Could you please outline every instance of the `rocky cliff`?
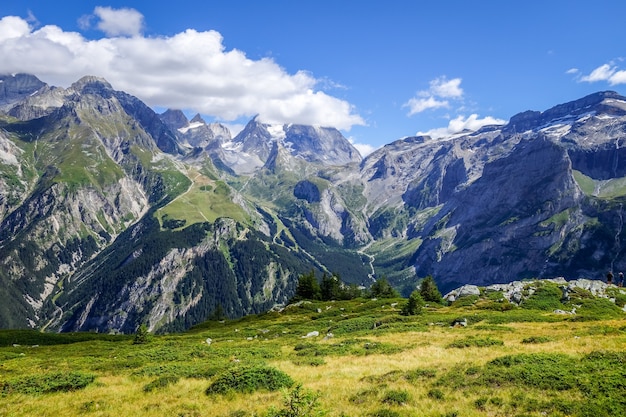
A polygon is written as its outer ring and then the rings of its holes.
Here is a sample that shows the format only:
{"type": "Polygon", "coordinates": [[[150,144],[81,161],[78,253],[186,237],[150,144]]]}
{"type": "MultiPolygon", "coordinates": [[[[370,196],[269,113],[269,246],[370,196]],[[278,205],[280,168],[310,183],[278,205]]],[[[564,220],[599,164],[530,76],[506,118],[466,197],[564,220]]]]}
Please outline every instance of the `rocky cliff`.
{"type": "Polygon", "coordinates": [[[300,273],[337,273],[345,283],[367,286],[383,275],[402,292],[410,292],[421,278],[431,274],[444,291],[465,284],[481,285],[525,279],[554,277],[602,279],[608,269],[626,269],[622,228],[626,188],[625,150],[626,99],[612,92],[602,92],[540,112],[531,110],[512,117],[509,123],[443,138],[409,137],[392,142],[363,159],[338,130],[318,126],[268,125],[255,118],[234,138],[223,124],[205,122],[199,114],[190,120],[178,109],[158,115],[136,97],[115,90],[106,80],[87,76],[66,89],[47,86],[31,75],[0,77],[0,214],[0,327],[33,327],[60,330],[132,331],[142,322],[155,331],[178,331],[210,317],[234,317],[266,310],[290,299],[300,273]]]}

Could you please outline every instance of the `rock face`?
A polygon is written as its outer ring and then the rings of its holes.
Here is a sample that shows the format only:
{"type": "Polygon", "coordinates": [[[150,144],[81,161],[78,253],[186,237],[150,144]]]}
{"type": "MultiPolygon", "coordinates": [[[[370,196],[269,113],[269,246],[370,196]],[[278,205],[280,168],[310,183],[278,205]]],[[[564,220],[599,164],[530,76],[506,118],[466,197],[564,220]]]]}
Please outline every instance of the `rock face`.
{"type": "Polygon", "coordinates": [[[403,236],[419,245],[408,259],[418,276],[432,275],[445,290],[467,283],[483,284],[528,278],[566,275],[571,278],[582,276],[602,278],[608,269],[625,268],[622,254],[622,204],[624,193],[620,184],[626,174],[622,170],[626,100],[613,92],[602,92],[542,112],[525,112],[513,117],[507,125],[487,127],[476,132],[435,140],[426,137],[408,138],[386,146],[366,158],[361,167],[371,214],[370,230],[376,238],[403,236]],[[391,216],[389,206],[395,207],[391,216]]]}
{"type": "Polygon", "coordinates": [[[34,76],[27,74],[18,74],[14,75],[0,75],[0,109],[5,111],[11,108],[18,102],[37,92],[38,91],[47,87],[47,85],[34,76]]]}
{"type": "Polygon", "coordinates": [[[189,122],[183,112],[179,110],[169,109],[158,117],[177,135],[179,142],[192,148],[220,148],[223,143],[231,140],[230,131],[224,125],[217,123],[213,123],[207,124],[198,113],[189,122]]]}
{"type": "Polygon", "coordinates": [[[300,273],[336,273],[347,283],[366,286],[382,275],[404,293],[411,293],[419,279],[431,274],[443,292],[462,286],[470,293],[480,286],[537,278],[602,279],[608,270],[626,270],[623,218],[626,201],[626,99],[613,92],[602,92],[540,112],[528,111],[512,117],[509,123],[437,139],[424,136],[398,139],[362,159],[354,147],[336,129],[301,125],[268,125],[255,118],[234,138],[223,124],[206,122],[199,114],[189,120],[179,109],[157,114],[137,98],[114,89],[106,80],[88,75],[66,89],[47,86],[31,75],[0,76],[0,263],[0,327],[30,327],[60,330],[132,331],[143,322],[153,331],[179,331],[211,317],[233,317],[264,311],[290,300],[300,273]]]}
{"type": "Polygon", "coordinates": [[[312,163],[319,163],[332,166],[337,166],[361,162],[361,155],[338,130],[331,128],[296,125],[275,125],[263,124],[255,118],[228,144],[224,162],[237,174],[250,174],[262,166],[273,167],[280,153],[312,163]]]}

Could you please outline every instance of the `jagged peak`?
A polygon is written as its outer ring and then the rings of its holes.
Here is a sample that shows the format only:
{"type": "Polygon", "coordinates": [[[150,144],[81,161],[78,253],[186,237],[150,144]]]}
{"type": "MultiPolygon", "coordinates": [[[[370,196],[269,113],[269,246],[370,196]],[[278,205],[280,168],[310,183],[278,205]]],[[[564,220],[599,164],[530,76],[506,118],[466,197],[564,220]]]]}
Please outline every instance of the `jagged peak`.
{"type": "Polygon", "coordinates": [[[191,119],[190,123],[199,123],[206,124],[205,120],[203,119],[199,113],[198,113],[191,119]]]}
{"type": "Polygon", "coordinates": [[[188,126],[189,122],[186,116],[181,110],[177,109],[168,109],[159,115],[159,118],[168,126],[173,129],[179,129],[188,126]]]}

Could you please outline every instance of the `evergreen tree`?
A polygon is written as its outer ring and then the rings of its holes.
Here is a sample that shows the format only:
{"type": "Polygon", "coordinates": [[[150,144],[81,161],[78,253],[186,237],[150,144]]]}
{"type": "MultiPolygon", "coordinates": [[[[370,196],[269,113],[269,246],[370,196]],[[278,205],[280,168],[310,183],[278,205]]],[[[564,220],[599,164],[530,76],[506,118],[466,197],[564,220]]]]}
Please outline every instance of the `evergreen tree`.
{"type": "Polygon", "coordinates": [[[134,341],[133,339],[133,344],[144,344],[149,342],[150,334],[146,325],[147,324],[141,324],[138,328],[135,334],[134,341]]]}
{"type": "Polygon", "coordinates": [[[341,282],[338,276],[334,274],[329,276],[325,272],[322,277],[320,286],[321,294],[321,299],[325,301],[334,300],[338,300],[343,298],[342,293],[342,287],[341,282]]]}
{"type": "Polygon", "coordinates": [[[431,276],[427,276],[421,283],[420,290],[420,294],[423,300],[427,302],[433,302],[440,303],[442,300],[442,296],[439,290],[435,281],[431,276]]]}
{"type": "Polygon", "coordinates": [[[354,283],[344,287],[342,290],[342,299],[345,300],[350,300],[358,298],[363,296],[363,290],[354,283]]]}
{"type": "Polygon", "coordinates": [[[421,314],[422,308],[425,304],[423,299],[419,291],[415,290],[410,295],[407,302],[403,307],[401,311],[401,314],[406,316],[411,315],[417,315],[421,314]]]}
{"type": "Polygon", "coordinates": [[[313,269],[307,274],[301,275],[299,279],[294,298],[294,301],[306,299],[311,300],[321,300],[321,290],[313,269]]]}
{"type": "Polygon", "coordinates": [[[386,277],[382,277],[382,278],[378,280],[371,285],[370,292],[370,296],[373,298],[394,298],[399,297],[398,293],[389,283],[386,277]]]}

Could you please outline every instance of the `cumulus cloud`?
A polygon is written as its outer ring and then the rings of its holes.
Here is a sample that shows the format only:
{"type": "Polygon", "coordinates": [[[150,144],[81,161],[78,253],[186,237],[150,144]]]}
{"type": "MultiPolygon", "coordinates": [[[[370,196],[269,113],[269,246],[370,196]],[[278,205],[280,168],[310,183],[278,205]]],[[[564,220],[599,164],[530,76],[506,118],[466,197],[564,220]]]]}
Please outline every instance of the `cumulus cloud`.
{"type": "Polygon", "coordinates": [[[580,82],[587,82],[591,83],[605,81],[611,85],[626,84],[626,70],[620,70],[615,64],[611,63],[607,63],[600,66],[594,69],[590,74],[578,77],[580,82]]]}
{"type": "Polygon", "coordinates": [[[369,144],[358,143],[354,141],[354,138],[348,138],[348,139],[353,146],[357,149],[362,157],[365,157],[375,151],[377,148],[369,144]]]}
{"type": "Polygon", "coordinates": [[[462,79],[456,78],[449,80],[443,76],[430,81],[428,90],[424,90],[417,92],[416,96],[408,100],[403,106],[409,108],[408,117],[429,109],[446,108],[450,106],[448,98],[457,100],[461,99],[463,95],[463,91],[460,86],[462,79]]]}
{"type": "Polygon", "coordinates": [[[437,100],[435,97],[431,96],[426,98],[422,97],[416,97],[412,98],[406,103],[405,103],[404,107],[409,107],[409,116],[422,112],[429,109],[434,109],[443,107],[445,108],[449,107],[449,102],[445,100],[437,100]]]}
{"type": "Polygon", "coordinates": [[[126,8],[118,9],[113,9],[109,7],[103,7],[97,6],[94,11],[94,14],[100,19],[97,24],[97,28],[103,31],[108,36],[137,36],[142,32],[144,24],[144,16],[135,9],[126,8]]]}
{"type": "Polygon", "coordinates": [[[456,78],[448,81],[446,77],[440,77],[430,82],[430,91],[433,95],[446,98],[460,98],[463,94],[463,90],[460,88],[461,78],[456,78]]]}
{"type": "Polygon", "coordinates": [[[157,107],[188,109],[226,121],[257,115],[261,121],[271,123],[294,123],[329,126],[348,131],[353,125],[365,125],[364,121],[351,104],[316,89],[319,81],[306,71],[289,74],[271,58],[248,59],[243,51],[225,49],[221,34],[215,31],[198,31],[190,29],[169,37],[146,37],[141,34],[144,16],[132,9],[98,8],[94,10],[93,16],[82,18],[83,28],[97,20],[96,26],[107,34],[103,39],[88,40],[79,33],[65,31],[57,26],[50,25],[35,29],[24,19],[11,16],[0,18],[0,73],[24,72],[33,74],[49,84],[66,87],[84,75],[95,75],[107,79],[115,88],[137,96],[149,105],[157,107]]]}
{"type": "Polygon", "coordinates": [[[491,125],[503,125],[507,121],[489,116],[481,118],[476,114],[472,114],[467,117],[460,115],[455,118],[450,120],[447,127],[433,129],[426,132],[418,132],[417,135],[427,135],[435,138],[439,138],[448,136],[468,130],[471,131],[475,131],[484,126],[491,125]]]}

